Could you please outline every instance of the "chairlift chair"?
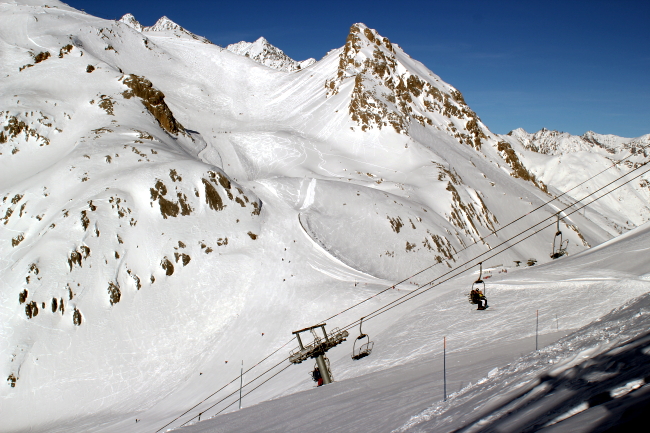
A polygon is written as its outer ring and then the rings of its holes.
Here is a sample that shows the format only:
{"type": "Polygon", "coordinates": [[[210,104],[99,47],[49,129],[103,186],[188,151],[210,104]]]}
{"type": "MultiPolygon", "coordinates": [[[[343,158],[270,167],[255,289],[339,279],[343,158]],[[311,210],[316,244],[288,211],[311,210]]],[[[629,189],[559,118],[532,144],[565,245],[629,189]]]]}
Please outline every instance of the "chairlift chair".
{"type": "Polygon", "coordinates": [[[559,222],[560,218],[559,213],[557,215],[557,226],[556,233],[553,240],[553,248],[550,257],[554,260],[568,254],[567,250],[569,241],[568,239],[563,241],[562,237],[562,233],[560,230],[559,222]],[[556,241],[559,236],[559,246],[556,250],[556,241]]]}
{"type": "Polygon", "coordinates": [[[374,346],[374,342],[370,341],[369,336],[363,333],[361,327],[362,329],[363,316],[360,321],[360,334],[355,340],[353,346],[353,351],[351,357],[354,360],[359,360],[365,357],[370,355],[374,346]],[[360,344],[357,350],[357,343],[360,344]]]}
{"type": "Polygon", "coordinates": [[[488,308],[487,300],[486,295],[486,287],[484,282],[482,279],[482,262],[480,262],[479,278],[472,284],[470,293],[468,295],[468,299],[470,303],[478,305],[478,310],[484,310],[488,308]]]}

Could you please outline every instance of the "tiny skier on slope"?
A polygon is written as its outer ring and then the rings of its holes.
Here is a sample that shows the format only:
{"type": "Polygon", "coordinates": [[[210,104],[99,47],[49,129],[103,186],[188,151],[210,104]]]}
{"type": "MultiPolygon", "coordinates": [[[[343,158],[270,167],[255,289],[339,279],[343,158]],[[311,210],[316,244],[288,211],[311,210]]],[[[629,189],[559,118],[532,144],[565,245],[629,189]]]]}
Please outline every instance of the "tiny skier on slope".
{"type": "Polygon", "coordinates": [[[312,371],[312,377],[313,381],[317,382],[317,386],[322,386],[323,384],[323,379],[318,367],[314,367],[316,368],[312,371]]]}

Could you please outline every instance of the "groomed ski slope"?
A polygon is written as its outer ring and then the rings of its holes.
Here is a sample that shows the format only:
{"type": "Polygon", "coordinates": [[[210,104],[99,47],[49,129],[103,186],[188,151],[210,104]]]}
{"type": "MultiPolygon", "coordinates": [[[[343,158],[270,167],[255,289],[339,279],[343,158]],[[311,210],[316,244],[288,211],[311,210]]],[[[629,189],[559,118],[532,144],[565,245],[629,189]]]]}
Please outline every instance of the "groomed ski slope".
{"type": "MultiPolygon", "coordinates": [[[[650,264],[647,259],[650,246],[650,225],[646,225],[594,249],[546,265],[498,274],[487,281],[491,309],[483,312],[473,310],[463,299],[469,277],[458,279],[433,294],[417,308],[402,307],[402,317],[392,320],[389,329],[371,336],[376,343],[372,355],[355,363],[366,365],[369,372],[379,365],[396,364],[392,368],[351,378],[347,374],[353,363],[343,349],[334,349],[331,354],[333,371],[339,381],[321,388],[311,389],[304,369],[293,367],[270,381],[256,392],[276,386],[288,375],[306,375],[301,392],[255,405],[254,393],[242,403],[245,408],[178,430],[186,433],[243,431],[250,432],[444,432],[464,428],[468,431],[525,431],[546,426],[549,431],[600,431],[622,423],[619,417],[625,409],[648,400],[650,301],[650,264]],[[443,402],[442,361],[442,336],[447,336],[447,401],[443,402]],[[535,351],[535,310],[539,310],[539,351],[535,351]],[[421,351],[409,361],[399,357],[399,353],[409,353],[417,347],[421,351]]],[[[363,327],[365,332],[372,333],[372,322],[363,327]]]]}

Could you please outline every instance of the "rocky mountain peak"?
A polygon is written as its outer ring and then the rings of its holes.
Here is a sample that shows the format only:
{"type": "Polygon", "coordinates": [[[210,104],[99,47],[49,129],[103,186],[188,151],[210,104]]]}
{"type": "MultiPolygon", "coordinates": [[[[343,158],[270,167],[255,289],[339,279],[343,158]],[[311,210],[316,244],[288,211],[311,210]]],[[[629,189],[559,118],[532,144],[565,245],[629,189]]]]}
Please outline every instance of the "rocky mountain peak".
{"type": "Polygon", "coordinates": [[[165,16],[161,17],[154,25],[145,27],[141,25],[133,15],[128,13],[119,20],[140,32],[155,32],[161,35],[172,36],[182,39],[189,39],[189,38],[208,44],[212,44],[212,42],[205,38],[197,35],[187,30],[167,17],[165,16]]]}
{"type": "Polygon", "coordinates": [[[445,83],[418,62],[413,60],[397,45],[391,43],[389,39],[380,35],[376,30],[368,28],[364,23],[352,24],[345,45],[339,54],[339,63],[336,76],[326,81],[327,96],[331,97],[339,93],[343,83],[353,79],[354,83],[350,97],[349,111],[351,118],[364,130],[391,126],[397,133],[406,134],[411,125],[416,124],[442,129],[462,143],[478,149],[489,132],[476,115],[465,102],[461,93],[451,86],[445,83]]]}
{"type": "Polygon", "coordinates": [[[145,28],[149,31],[155,31],[176,30],[185,30],[184,28],[167,17],[163,16],[152,26],[145,28]]]}
{"type": "Polygon", "coordinates": [[[144,28],[131,13],[127,13],[121,18],[120,18],[119,22],[125,23],[136,30],[140,32],[142,32],[144,28]]]}
{"type": "Polygon", "coordinates": [[[316,60],[312,58],[302,61],[296,61],[289,57],[280,49],[269,43],[264,37],[260,37],[254,43],[243,41],[233,44],[227,46],[226,49],[236,54],[247,57],[256,62],[276,70],[288,72],[292,72],[301,70],[316,62],[316,60]]]}

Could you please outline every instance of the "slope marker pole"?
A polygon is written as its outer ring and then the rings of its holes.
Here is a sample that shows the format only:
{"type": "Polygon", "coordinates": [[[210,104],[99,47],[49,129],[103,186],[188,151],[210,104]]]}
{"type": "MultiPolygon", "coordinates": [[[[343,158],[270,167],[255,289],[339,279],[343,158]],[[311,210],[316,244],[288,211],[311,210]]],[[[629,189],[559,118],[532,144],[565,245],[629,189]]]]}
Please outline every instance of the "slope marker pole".
{"type": "Polygon", "coordinates": [[[242,407],[241,403],[242,399],[242,395],[243,379],[243,359],[241,364],[240,381],[239,400],[239,409],[243,408],[242,407]]]}
{"type": "Polygon", "coordinates": [[[540,310],[536,310],[536,328],[535,345],[535,349],[537,352],[538,348],[538,330],[539,316],[538,311],[540,310]]]}
{"type": "Polygon", "coordinates": [[[443,339],[443,401],[446,401],[447,397],[446,390],[446,336],[444,336],[443,339]]]}

